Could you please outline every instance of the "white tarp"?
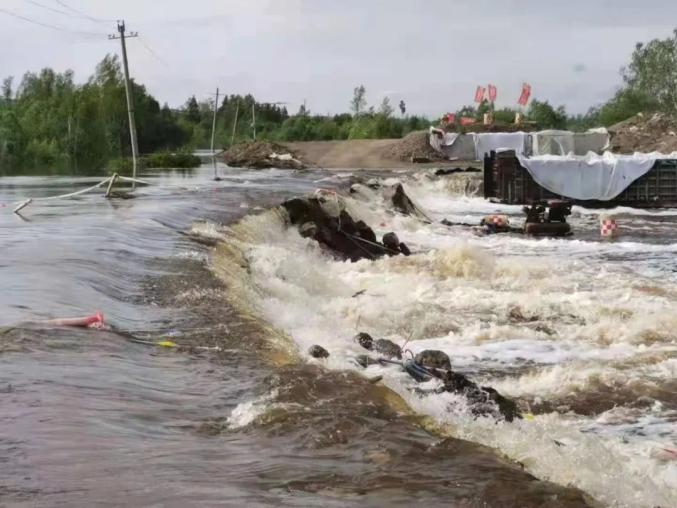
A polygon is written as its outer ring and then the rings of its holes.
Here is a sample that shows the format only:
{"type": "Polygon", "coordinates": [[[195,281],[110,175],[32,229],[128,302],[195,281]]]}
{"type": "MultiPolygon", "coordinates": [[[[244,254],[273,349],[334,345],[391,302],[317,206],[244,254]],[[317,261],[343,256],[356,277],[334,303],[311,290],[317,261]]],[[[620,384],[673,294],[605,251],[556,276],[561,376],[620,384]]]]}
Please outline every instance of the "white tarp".
{"type": "Polygon", "coordinates": [[[429,140],[430,144],[435,150],[439,152],[443,152],[445,147],[453,146],[455,142],[459,135],[458,133],[453,133],[445,132],[440,129],[436,129],[431,127],[429,131],[429,140]]]}
{"type": "Polygon", "coordinates": [[[605,201],[613,199],[626,189],[631,183],[648,172],[653,167],[656,160],[663,158],[674,158],[677,154],[665,155],[656,152],[645,154],[619,155],[606,152],[602,155],[591,153],[585,156],[561,156],[545,155],[528,158],[523,156],[518,156],[521,165],[528,170],[535,182],[553,193],[577,200],[600,200],[605,201]]]}
{"type": "Polygon", "coordinates": [[[601,128],[589,129],[588,131],[581,133],[574,133],[574,153],[577,155],[585,155],[589,152],[601,153],[609,148],[610,136],[606,128],[601,128]]]}
{"type": "Polygon", "coordinates": [[[486,154],[492,151],[513,150],[518,154],[524,154],[526,145],[527,137],[526,133],[520,131],[512,133],[474,133],[475,149],[475,154],[476,160],[482,160],[486,154]]]}
{"type": "Polygon", "coordinates": [[[567,155],[575,152],[575,146],[574,135],[571,131],[555,130],[546,130],[532,133],[532,148],[531,152],[533,156],[544,155],[567,155]]]}
{"type": "Polygon", "coordinates": [[[476,151],[474,137],[470,134],[460,134],[456,139],[453,145],[444,147],[444,152],[449,159],[468,160],[476,160],[476,151]]]}

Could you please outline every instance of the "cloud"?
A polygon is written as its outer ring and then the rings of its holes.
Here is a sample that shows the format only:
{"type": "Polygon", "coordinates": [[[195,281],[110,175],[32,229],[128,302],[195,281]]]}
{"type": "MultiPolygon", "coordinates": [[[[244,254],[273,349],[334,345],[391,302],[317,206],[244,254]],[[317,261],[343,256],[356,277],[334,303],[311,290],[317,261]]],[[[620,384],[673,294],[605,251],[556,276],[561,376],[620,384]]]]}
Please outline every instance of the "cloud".
{"type": "MultiPolygon", "coordinates": [[[[161,102],[178,105],[194,94],[201,98],[219,85],[225,93],[252,93],[262,101],[287,100],[294,111],[306,99],[316,111],[339,113],[347,110],[354,86],[364,83],[371,104],[377,106],[384,95],[404,99],[412,113],[434,116],[471,102],[477,84],[493,82],[498,88],[499,107],[515,105],[522,81],[531,82],[537,97],[564,104],[571,111],[581,113],[620,83],[618,69],[628,61],[635,42],[670,36],[677,13],[677,2],[670,0],[650,0],[639,6],[635,0],[572,0],[566,4],[531,0],[430,0],[424,4],[407,0],[230,0],[226,2],[214,0],[163,0],[161,9],[156,0],[63,0],[66,4],[93,17],[105,19],[125,18],[129,30],[137,30],[160,59],[154,58],[141,44],[129,43],[130,72],[161,102]],[[518,33],[504,27],[520,26],[518,33]]],[[[3,9],[71,30],[101,33],[101,40],[43,27],[0,13],[0,78],[50,66],[61,71],[71,67],[80,81],[87,78],[107,52],[119,52],[119,43],[107,40],[106,33],[115,32],[115,23],[103,24],[86,18],[49,12],[24,0],[3,0],[3,9]]]]}

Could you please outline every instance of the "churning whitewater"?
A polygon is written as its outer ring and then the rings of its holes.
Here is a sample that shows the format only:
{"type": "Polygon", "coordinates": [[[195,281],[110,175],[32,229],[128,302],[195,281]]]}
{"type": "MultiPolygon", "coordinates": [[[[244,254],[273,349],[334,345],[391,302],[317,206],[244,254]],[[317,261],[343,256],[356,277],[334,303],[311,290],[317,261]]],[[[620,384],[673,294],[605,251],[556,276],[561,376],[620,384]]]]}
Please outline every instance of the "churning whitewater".
{"type": "MultiPolygon", "coordinates": [[[[677,210],[650,212],[628,209],[613,210],[625,235],[612,243],[598,240],[598,211],[574,208],[571,223],[576,235],[570,239],[535,239],[514,235],[476,236],[470,228],[444,226],[441,219],[477,224],[486,213],[506,213],[515,224],[522,220],[520,207],[496,205],[473,195],[472,186],[462,179],[401,175],[407,192],[432,221],[395,213],[375,192],[341,193],[335,204],[370,225],[379,237],[394,230],[414,254],[353,262],[335,260],[313,240],[302,237],[281,208],[266,210],[226,227],[205,223],[193,225],[193,233],[222,239],[210,260],[212,270],[228,283],[230,304],[272,326],[269,339],[292,354],[332,370],[355,370],[368,377],[383,376],[382,383],[405,400],[433,431],[487,445],[517,462],[539,478],[578,487],[603,504],[614,506],[677,506],[677,315],[673,312],[677,301],[677,237],[674,232],[677,210]],[[414,354],[425,349],[440,349],[450,356],[453,369],[516,400],[527,418],[510,423],[473,415],[464,397],[450,393],[424,396],[413,390],[417,384],[400,368],[375,365],[362,369],[353,358],[365,352],[351,339],[359,330],[406,346],[414,354]],[[322,345],[331,355],[325,360],[315,360],[305,353],[312,344],[322,345]]],[[[228,422],[235,427],[250,424],[260,414],[276,406],[274,393],[237,406],[228,422]]],[[[338,185],[347,175],[332,177],[338,185]]]]}

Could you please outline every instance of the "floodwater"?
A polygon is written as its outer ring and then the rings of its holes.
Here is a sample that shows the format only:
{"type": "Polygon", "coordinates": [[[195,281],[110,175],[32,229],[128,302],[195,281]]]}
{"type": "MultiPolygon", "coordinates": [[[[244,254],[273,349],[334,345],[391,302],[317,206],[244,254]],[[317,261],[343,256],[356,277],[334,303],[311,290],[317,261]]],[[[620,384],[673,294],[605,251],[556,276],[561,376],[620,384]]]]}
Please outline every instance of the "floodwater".
{"type": "Polygon", "coordinates": [[[62,201],[37,202],[12,215],[11,202],[67,192],[97,183],[96,177],[0,177],[0,459],[0,506],[408,506],[419,501],[430,506],[663,506],[677,506],[677,319],[677,211],[614,210],[625,236],[603,243],[596,234],[598,210],[573,209],[574,239],[540,240],[509,236],[476,237],[466,228],[440,226],[439,219],[476,223],[484,213],[500,211],[519,221],[520,208],[489,204],[453,178],[400,173],[408,192],[435,221],[430,224],[396,214],[376,195],[354,194],[342,201],[351,214],[373,225],[378,234],[393,230],[416,252],[413,256],[349,263],[337,262],[286,224],[276,204],[320,187],[347,190],[349,173],[221,170],[224,180],[213,182],[211,168],[144,175],[153,185],[138,189],[136,199],[107,200],[95,194],[62,201]],[[414,352],[433,347],[447,351],[455,369],[514,398],[533,417],[511,423],[473,416],[463,398],[447,394],[422,397],[412,390],[414,382],[395,367],[370,366],[365,373],[351,359],[359,350],[351,338],[358,330],[403,343],[414,352]],[[101,309],[112,330],[59,329],[39,322],[50,318],[90,314],[101,309]],[[321,344],[332,353],[328,360],[312,360],[305,354],[310,344],[321,344]],[[180,347],[156,345],[168,339],[180,347]]]}

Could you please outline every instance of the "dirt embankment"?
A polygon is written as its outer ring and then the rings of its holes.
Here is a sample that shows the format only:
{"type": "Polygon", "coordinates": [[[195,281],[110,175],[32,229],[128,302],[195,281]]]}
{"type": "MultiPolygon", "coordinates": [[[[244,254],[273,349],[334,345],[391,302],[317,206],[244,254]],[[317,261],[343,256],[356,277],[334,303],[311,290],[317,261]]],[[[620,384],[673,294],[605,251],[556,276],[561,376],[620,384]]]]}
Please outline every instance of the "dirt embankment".
{"type": "MultiPolygon", "coordinates": [[[[443,159],[430,145],[427,131],[416,131],[400,139],[351,140],[291,142],[280,144],[261,141],[235,145],[224,153],[224,161],[233,167],[300,169],[306,167],[312,167],[334,169],[396,169],[413,167],[445,167],[453,164],[443,159]],[[428,161],[422,163],[414,161],[428,161]]],[[[455,160],[454,165],[460,165],[455,160]]]]}
{"type": "Polygon", "coordinates": [[[234,145],[223,153],[224,160],[229,166],[236,167],[242,167],[258,169],[274,168],[285,169],[304,169],[307,165],[299,159],[298,155],[287,146],[275,143],[264,141],[256,141],[252,142],[244,143],[234,145]]]}
{"type": "Polygon", "coordinates": [[[322,141],[292,142],[286,144],[310,165],[323,168],[378,168],[407,167],[400,161],[390,159],[384,156],[384,150],[397,140],[387,139],[379,140],[356,140],[322,141]]]}
{"type": "Polygon", "coordinates": [[[656,151],[667,154],[677,151],[677,118],[660,113],[650,114],[641,113],[613,126],[608,129],[611,135],[611,151],[616,153],[629,154],[636,152],[651,152],[656,151]]]}
{"type": "MultiPolygon", "coordinates": [[[[450,165],[449,161],[442,160],[439,155],[429,144],[427,131],[417,131],[409,134],[402,139],[351,140],[331,141],[316,141],[287,143],[288,147],[298,154],[303,161],[312,166],[336,169],[343,168],[360,169],[394,169],[415,167],[444,167],[450,165]],[[412,157],[426,159],[430,161],[426,163],[412,163],[412,157]]],[[[458,165],[458,161],[452,164],[458,165]]]]}

